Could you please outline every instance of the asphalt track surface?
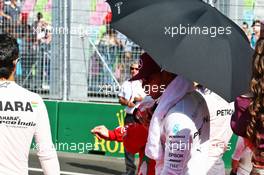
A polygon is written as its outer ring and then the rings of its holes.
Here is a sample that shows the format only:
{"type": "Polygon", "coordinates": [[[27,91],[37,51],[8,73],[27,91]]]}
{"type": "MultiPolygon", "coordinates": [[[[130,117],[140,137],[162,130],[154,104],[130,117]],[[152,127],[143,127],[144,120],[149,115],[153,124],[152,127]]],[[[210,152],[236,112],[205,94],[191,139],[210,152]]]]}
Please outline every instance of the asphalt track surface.
{"type": "MultiPolygon", "coordinates": [[[[124,159],[120,158],[115,158],[111,157],[94,155],[86,154],[80,154],[66,153],[58,152],[58,154],[60,165],[61,171],[61,175],[120,175],[125,172],[125,168],[124,159]]],[[[35,152],[30,152],[29,161],[29,175],[43,175],[43,173],[37,156],[35,152]]],[[[226,170],[226,175],[228,175],[230,171],[226,170]]]]}
{"type": "MultiPolygon", "coordinates": [[[[83,154],[63,153],[59,152],[58,154],[60,165],[61,171],[61,175],[120,175],[125,172],[125,168],[124,159],[119,158],[115,158],[104,156],[93,155],[83,154]]],[[[31,152],[29,158],[29,175],[43,175],[40,164],[38,158],[35,153],[36,152],[31,152]]]]}

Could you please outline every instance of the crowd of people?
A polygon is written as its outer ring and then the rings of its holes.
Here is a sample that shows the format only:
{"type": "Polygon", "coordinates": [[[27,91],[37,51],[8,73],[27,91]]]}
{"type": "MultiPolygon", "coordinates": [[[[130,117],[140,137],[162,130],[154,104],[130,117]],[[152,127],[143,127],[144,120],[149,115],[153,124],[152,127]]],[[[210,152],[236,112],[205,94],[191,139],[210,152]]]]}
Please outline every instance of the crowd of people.
{"type": "Polygon", "coordinates": [[[89,73],[92,75],[90,81],[93,82],[89,88],[89,90],[93,91],[97,91],[98,84],[101,85],[112,85],[114,82],[113,78],[115,78],[120,84],[128,78],[130,74],[129,67],[133,62],[137,61],[139,56],[142,52],[142,50],[139,46],[134,43],[124,35],[119,32],[115,30],[111,29],[109,24],[106,24],[106,32],[102,34],[102,35],[98,40],[96,45],[98,50],[101,55],[97,55],[99,54],[95,51],[91,56],[89,60],[90,60],[90,65],[91,69],[89,73]],[[101,59],[103,59],[108,66],[108,70],[101,59]],[[113,73],[114,77],[111,77],[109,70],[113,73]],[[100,60],[99,56],[103,56],[100,60]]]}
{"type": "Polygon", "coordinates": [[[51,48],[51,34],[50,30],[51,24],[44,20],[43,16],[39,11],[36,15],[34,22],[29,22],[29,14],[21,12],[21,5],[23,5],[23,1],[21,1],[19,6],[17,0],[0,0],[0,33],[8,33],[16,38],[19,45],[20,53],[19,58],[20,56],[21,61],[17,67],[17,79],[18,83],[32,90],[42,89],[47,90],[49,89],[50,77],[50,70],[51,48]]]}

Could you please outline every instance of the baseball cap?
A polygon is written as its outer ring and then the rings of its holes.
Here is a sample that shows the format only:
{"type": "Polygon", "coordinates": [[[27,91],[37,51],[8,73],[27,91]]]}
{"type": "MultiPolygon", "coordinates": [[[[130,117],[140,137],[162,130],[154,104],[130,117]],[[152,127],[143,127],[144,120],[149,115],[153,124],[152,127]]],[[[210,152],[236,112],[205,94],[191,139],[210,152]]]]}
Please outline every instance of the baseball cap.
{"type": "Polygon", "coordinates": [[[162,69],[161,68],[151,57],[151,56],[146,53],[144,53],[140,56],[139,63],[139,70],[138,74],[137,74],[128,81],[131,81],[138,80],[149,77],[151,75],[158,72],[161,72],[162,69]]]}

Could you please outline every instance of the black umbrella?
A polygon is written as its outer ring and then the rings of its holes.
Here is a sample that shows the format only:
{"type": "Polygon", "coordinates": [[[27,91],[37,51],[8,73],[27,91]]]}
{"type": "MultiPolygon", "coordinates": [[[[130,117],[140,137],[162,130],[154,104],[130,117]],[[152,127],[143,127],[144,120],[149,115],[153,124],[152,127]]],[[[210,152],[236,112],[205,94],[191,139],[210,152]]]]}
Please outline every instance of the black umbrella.
{"type": "Polygon", "coordinates": [[[251,61],[252,51],[247,38],[243,31],[233,22],[226,17],[213,7],[199,0],[108,0],[112,11],[112,21],[111,26],[127,36],[139,45],[154,58],[159,65],[166,70],[174,73],[183,75],[191,80],[196,81],[214,91],[230,102],[237,96],[244,93],[248,90],[251,71],[251,61]]]}

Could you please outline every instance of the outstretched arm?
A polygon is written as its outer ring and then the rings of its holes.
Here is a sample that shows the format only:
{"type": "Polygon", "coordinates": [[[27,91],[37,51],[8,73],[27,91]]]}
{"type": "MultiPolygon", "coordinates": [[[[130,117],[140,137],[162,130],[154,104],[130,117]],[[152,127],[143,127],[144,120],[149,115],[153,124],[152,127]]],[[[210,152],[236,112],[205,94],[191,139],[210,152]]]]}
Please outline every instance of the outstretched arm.
{"type": "Polygon", "coordinates": [[[111,130],[107,129],[104,125],[99,125],[101,126],[97,126],[91,130],[91,133],[95,135],[100,141],[102,139],[114,141],[123,142],[123,137],[125,133],[125,127],[118,127],[113,130],[111,130]]]}

